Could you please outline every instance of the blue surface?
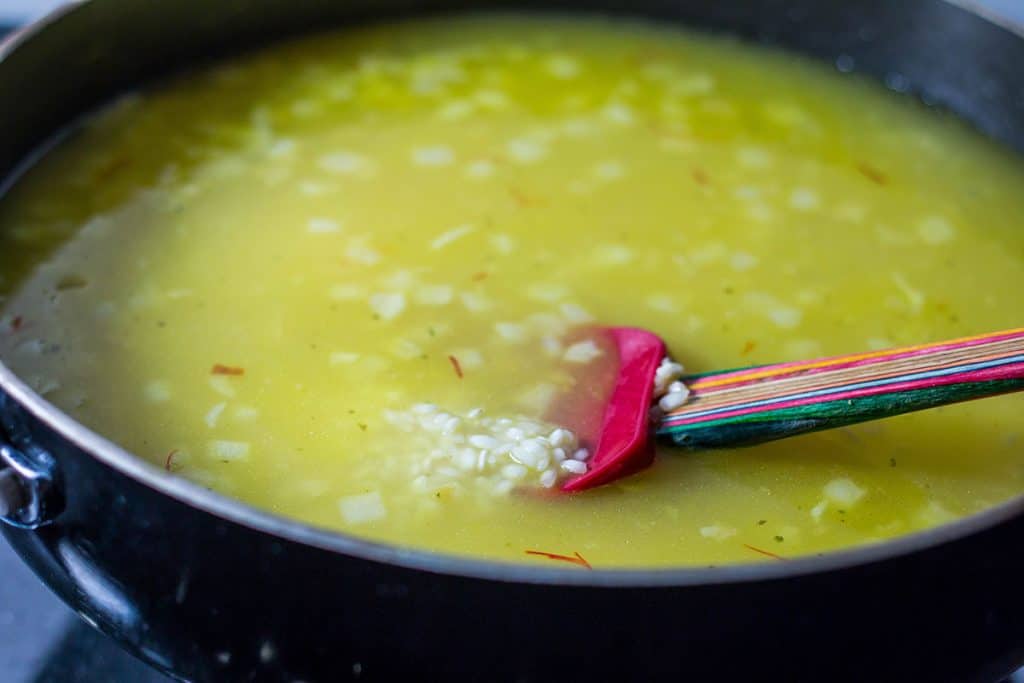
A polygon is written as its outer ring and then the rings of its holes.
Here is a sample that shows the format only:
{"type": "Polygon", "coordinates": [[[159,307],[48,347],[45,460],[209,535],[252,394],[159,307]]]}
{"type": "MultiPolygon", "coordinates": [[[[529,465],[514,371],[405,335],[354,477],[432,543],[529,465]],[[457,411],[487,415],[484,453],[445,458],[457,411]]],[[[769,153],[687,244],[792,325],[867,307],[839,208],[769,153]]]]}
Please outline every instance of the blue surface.
{"type": "Polygon", "coordinates": [[[32,680],[32,675],[40,669],[45,659],[46,649],[38,644],[39,634],[48,634],[61,631],[71,622],[72,614],[63,604],[56,600],[19,559],[4,541],[0,541],[0,642],[0,671],[4,672],[6,680],[15,682],[32,680]]]}
{"type": "Polygon", "coordinates": [[[41,15],[62,4],[62,0],[0,0],[0,23],[8,25],[23,23],[41,15]]]}
{"type": "Polygon", "coordinates": [[[5,541],[0,541],[0,680],[4,683],[166,683],[172,680],[153,671],[124,652],[112,641],[89,626],[54,596],[49,591],[20,560],[5,541]]]}

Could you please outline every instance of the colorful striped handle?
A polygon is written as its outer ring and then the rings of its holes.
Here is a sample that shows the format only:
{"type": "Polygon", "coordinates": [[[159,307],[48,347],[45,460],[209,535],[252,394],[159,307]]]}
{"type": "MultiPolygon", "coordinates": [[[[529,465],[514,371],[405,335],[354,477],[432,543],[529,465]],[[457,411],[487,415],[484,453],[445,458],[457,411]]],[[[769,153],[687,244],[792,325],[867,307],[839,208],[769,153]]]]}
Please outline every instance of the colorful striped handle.
{"type": "Polygon", "coordinates": [[[991,334],[911,347],[814,360],[769,365],[697,375],[685,380],[692,394],[688,403],[666,415],[658,427],[658,435],[680,446],[696,449],[742,446],[968,400],[1024,390],[1024,328],[991,334]]]}

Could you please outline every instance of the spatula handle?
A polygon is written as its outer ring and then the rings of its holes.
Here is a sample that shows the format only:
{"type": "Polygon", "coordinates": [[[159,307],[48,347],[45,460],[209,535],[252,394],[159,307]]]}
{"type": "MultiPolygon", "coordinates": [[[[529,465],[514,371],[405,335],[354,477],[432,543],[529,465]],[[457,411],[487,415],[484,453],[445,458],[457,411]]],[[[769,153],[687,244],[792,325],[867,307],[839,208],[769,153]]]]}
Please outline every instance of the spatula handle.
{"type": "Polygon", "coordinates": [[[685,380],[692,393],[689,402],[663,417],[657,434],[685,448],[702,449],[750,445],[807,432],[816,431],[1024,389],[1024,328],[918,346],[807,361],[775,364],[694,376],[685,380]]]}

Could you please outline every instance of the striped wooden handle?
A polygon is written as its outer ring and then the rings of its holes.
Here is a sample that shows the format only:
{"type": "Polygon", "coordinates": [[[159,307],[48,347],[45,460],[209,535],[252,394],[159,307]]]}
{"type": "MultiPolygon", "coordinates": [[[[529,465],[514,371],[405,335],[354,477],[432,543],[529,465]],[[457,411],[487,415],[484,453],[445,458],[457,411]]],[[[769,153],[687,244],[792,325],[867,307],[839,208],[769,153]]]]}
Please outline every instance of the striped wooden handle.
{"type": "Polygon", "coordinates": [[[830,358],[753,367],[694,376],[685,380],[692,393],[688,403],[666,415],[658,426],[658,435],[680,446],[696,449],[742,446],[968,400],[1024,389],[1024,328],[991,334],[911,347],[830,358]]]}

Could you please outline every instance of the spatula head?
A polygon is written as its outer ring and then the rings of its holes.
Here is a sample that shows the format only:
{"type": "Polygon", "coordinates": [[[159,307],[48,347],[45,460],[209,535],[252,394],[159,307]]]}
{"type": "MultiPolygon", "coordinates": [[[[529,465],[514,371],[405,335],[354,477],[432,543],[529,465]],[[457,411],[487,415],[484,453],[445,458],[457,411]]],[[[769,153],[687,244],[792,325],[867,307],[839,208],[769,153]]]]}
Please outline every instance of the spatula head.
{"type": "Polygon", "coordinates": [[[577,379],[577,391],[555,403],[547,416],[551,421],[571,428],[591,451],[588,471],[569,480],[561,487],[561,491],[574,492],[602,485],[634,473],[650,465],[654,457],[654,446],[650,424],[649,413],[653,400],[655,373],[666,351],[663,341],[655,334],[639,328],[611,327],[588,330],[588,334],[606,352],[594,363],[588,364],[577,379]]]}

